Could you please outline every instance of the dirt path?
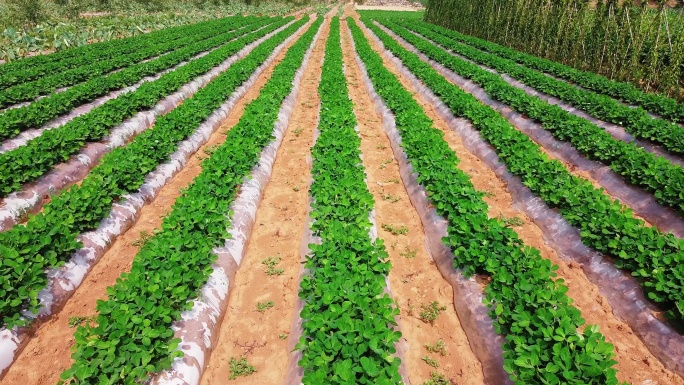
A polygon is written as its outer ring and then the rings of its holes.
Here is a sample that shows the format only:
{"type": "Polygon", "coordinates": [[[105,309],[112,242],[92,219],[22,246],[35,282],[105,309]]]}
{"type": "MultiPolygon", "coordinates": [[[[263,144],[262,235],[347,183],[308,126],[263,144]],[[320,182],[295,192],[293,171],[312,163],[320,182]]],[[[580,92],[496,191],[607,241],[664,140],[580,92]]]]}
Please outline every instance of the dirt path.
{"type": "Polygon", "coordinates": [[[300,267],[300,245],[306,224],[308,191],[307,186],[311,170],[307,162],[313,142],[313,132],[316,126],[319,100],[317,91],[329,28],[329,19],[326,19],[303,76],[294,110],[283,141],[276,157],[271,178],[264,192],[264,196],[256,215],[255,225],[242,264],[236,274],[228,305],[228,309],[220,328],[218,343],[209,360],[200,384],[280,384],[285,376],[290,358],[288,338],[298,296],[300,267]],[[230,381],[230,359],[246,356],[248,362],[256,367],[257,371],[253,374],[230,381]],[[275,306],[262,312],[256,310],[257,303],[273,301],[275,306]],[[263,262],[270,258],[275,263],[269,276],[267,266],[263,262]]]}
{"type": "MultiPolygon", "coordinates": [[[[512,199],[503,182],[475,156],[466,150],[458,135],[451,130],[439,116],[432,104],[427,102],[418,94],[407,79],[400,75],[392,62],[383,54],[383,60],[387,68],[398,77],[406,89],[414,93],[414,97],[424,108],[429,117],[435,122],[435,126],[445,134],[444,138],[461,161],[457,167],[470,175],[473,183],[478,190],[489,193],[485,200],[490,209],[489,213],[490,217],[502,216],[508,218],[519,218],[523,224],[514,228],[525,244],[539,249],[543,257],[549,259],[555,264],[559,265],[558,274],[569,288],[568,294],[582,313],[588,324],[598,324],[601,331],[609,342],[615,345],[618,374],[618,378],[631,384],[669,385],[684,384],[684,379],[664,368],[661,362],[654,357],[629,326],[615,317],[607,300],[587,278],[578,264],[561,259],[544,241],[542,231],[521,211],[514,207],[512,199]]],[[[375,51],[381,52],[379,45],[370,36],[366,35],[375,51]]]]}
{"type": "Polygon", "coordinates": [[[192,156],[185,167],[163,188],[155,199],[141,210],[141,215],[133,227],[119,237],[108,251],[95,266],[61,311],[55,313],[50,320],[38,327],[32,339],[20,354],[1,381],[0,385],[54,385],[58,380],[60,374],[72,364],[70,350],[74,343],[74,328],[69,327],[69,318],[96,315],[96,300],[106,299],[106,288],[114,284],[121,273],[129,270],[138,249],[139,241],[144,234],[153,234],[154,230],[160,227],[163,217],[169,213],[173,204],[180,193],[201,171],[200,161],[208,156],[204,150],[224,143],[226,132],[238,122],[247,103],[256,98],[260,89],[269,79],[275,66],[283,59],[288,49],[297,40],[293,40],[278,54],[276,58],[259,77],[254,85],[236,105],[222,126],[213,133],[208,142],[192,156]]]}
{"type": "Polygon", "coordinates": [[[342,22],[342,42],[347,79],[351,98],[354,103],[362,140],[361,147],[369,188],[374,197],[379,236],[384,240],[392,265],[389,276],[392,293],[401,310],[400,327],[409,348],[406,353],[405,359],[411,383],[421,384],[430,377],[430,372],[437,371],[459,384],[484,384],[481,365],[471,350],[469,342],[454,309],[452,287],[442,276],[425,247],[426,242],[421,221],[409,198],[400,176],[398,164],[393,155],[389,140],[382,129],[382,119],[377,113],[362,81],[360,69],[356,63],[345,22],[342,22]],[[419,317],[421,305],[427,305],[435,301],[448,309],[442,312],[433,325],[421,321],[419,317]],[[394,235],[382,229],[382,224],[405,226],[408,230],[407,235],[394,235]],[[435,345],[439,339],[445,343],[446,355],[428,352],[424,345],[435,345]],[[426,356],[437,361],[439,368],[433,368],[421,359],[426,356]]]}

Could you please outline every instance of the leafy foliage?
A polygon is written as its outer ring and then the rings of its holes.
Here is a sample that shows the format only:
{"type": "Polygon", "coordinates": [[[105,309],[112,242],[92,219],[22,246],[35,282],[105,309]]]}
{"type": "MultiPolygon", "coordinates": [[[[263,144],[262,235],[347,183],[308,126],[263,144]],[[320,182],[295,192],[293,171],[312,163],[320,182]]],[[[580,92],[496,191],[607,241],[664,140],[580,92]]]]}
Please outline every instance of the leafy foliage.
{"type": "Polygon", "coordinates": [[[264,302],[258,302],[256,305],[256,310],[262,313],[264,313],[266,310],[271,308],[275,306],[275,302],[273,301],[266,301],[264,302]]]}
{"type": "Polygon", "coordinates": [[[452,385],[452,382],[448,380],[445,376],[437,372],[431,372],[430,377],[429,379],[424,382],[424,385],[452,385]]]}
{"type": "Polygon", "coordinates": [[[302,278],[299,295],[305,304],[301,312],[303,332],[296,349],[303,351],[299,364],[304,370],[302,384],[396,384],[402,382],[398,370],[400,360],[394,356],[395,344],[402,334],[394,329],[398,310],[393,300],[384,292],[386,275],[390,267],[382,241],[371,241],[369,233],[371,226],[369,215],[373,206],[373,197],[365,183],[365,173],[360,157],[360,138],[355,130],[356,122],[343,71],[339,21],[336,16],[331,23],[319,91],[321,100],[319,129],[320,134],[312,151],[311,219],[315,219],[311,226],[314,234],[321,238],[321,244],[311,244],[305,267],[309,273],[302,278]]]}
{"type": "MultiPolygon", "coordinates": [[[[0,316],[4,325],[21,325],[28,322],[19,315],[22,310],[36,311],[39,307],[37,294],[47,283],[46,268],[59,266],[71,257],[72,253],[82,245],[75,239],[83,232],[94,230],[109,213],[113,204],[121,199],[124,194],[135,192],[144,182],[146,176],[160,164],[167,161],[180,142],[190,136],[201,122],[211,115],[261,64],[280,43],[305,23],[307,19],[302,19],[267,40],[171,112],[159,118],[153,128],[139,135],[127,146],[116,149],[104,156],[102,160],[80,184],[58,194],[44,207],[42,212],[30,218],[25,226],[15,226],[11,230],[0,233],[0,274],[4,279],[0,288],[0,316]]],[[[157,234],[153,239],[148,241],[142,251],[146,250],[161,235],[157,234]]],[[[179,241],[170,242],[166,247],[177,247],[179,241]]],[[[196,215],[189,207],[188,221],[196,215]]],[[[133,298],[126,294],[122,298],[133,298]]],[[[192,237],[186,240],[192,244],[192,237]]]]}
{"type": "Polygon", "coordinates": [[[232,18],[203,23],[174,30],[148,34],[114,45],[108,49],[96,50],[88,54],[76,56],[71,58],[80,60],[68,60],[55,62],[51,65],[34,67],[29,70],[8,74],[0,80],[4,89],[0,91],[0,108],[9,106],[16,103],[31,101],[37,97],[55,92],[59,87],[66,87],[104,75],[112,71],[129,67],[138,63],[213,37],[230,29],[234,29],[245,23],[241,17],[232,18]],[[5,89],[5,84],[10,85],[5,89]]]}
{"type": "Polygon", "coordinates": [[[622,126],[637,138],[651,141],[662,146],[669,151],[675,154],[684,154],[684,128],[675,123],[649,115],[648,111],[640,107],[634,108],[623,104],[608,96],[593,92],[554,78],[535,70],[518,64],[514,61],[481,51],[468,45],[462,44],[444,35],[449,30],[425,23],[419,23],[412,22],[400,24],[405,27],[419,33],[434,42],[477,63],[484,65],[506,74],[539,91],[555,97],[578,108],[599,119],[622,126]]]}
{"type": "MultiPolygon", "coordinates": [[[[380,29],[368,22],[369,27],[382,39],[386,47],[390,50],[449,107],[454,115],[470,119],[483,138],[493,147],[501,161],[506,164],[510,172],[520,177],[525,185],[551,208],[558,209],[561,215],[572,225],[578,228],[584,244],[614,258],[616,266],[628,270],[641,281],[645,293],[665,310],[668,317],[679,327],[684,320],[684,241],[669,234],[663,234],[653,227],[646,226],[642,220],[635,218],[630,210],[595,187],[587,180],[573,176],[561,162],[549,159],[530,138],[517,130],[500,114],[450,83],[414,54],[407,51],[380,29]]],[[[637,167],[642,164],[638,162],[629,166],[640,172],[653,175],[648,169],[637,167]]]]}
{"type": "Polygon", "coordinates": [[[270,276],[275,275],[281,275],[284,273],[284,269],[276,267],[282,259],[281,257],[270,257],[263,260],[262,264],[266,266],[266,274],[270,276]]]}
{"type": "Polygon", "coordinates": [[[440,306],[437,301],[434,301],[427,305],[421,305],[420,319],[424,322],[432,324],[436,321],[441,312],[446,310],[446,306],[440,306]]]}
{"type": "MultiPolygon", "coordinates": [[[[246,33],[260,27],[268,22],[264,20],[251,22],[246,19],[245,24],[258,24],[248,26],[242,30],[230,32],[222,32],[225,26],[209,30],[214,34],[208,39],[202,33],[192,43],[173,52],[150,61],[137,64],[118,72],[99,77],[72,87],[63,92],[57,93],[36,101],[25,106],[4,111],[0,116],[0,138],[9,138],[18,134],[26,129],[38,127],[61,115],[71,111],[78,106],[91,101],[96,98],[105,95],[111,91],[134,84],[147,76],[153,75],[179,64],[204,51],[210,50],[246,33]]],[[[180,43],[188,43],[187,40],[180,43]]],[[[145,84],[140,87],[144,88],[145,84]]]]}
{"type": "Polygon", "coordinates": [[[23,66],[31,66],[53,58],[63,58],[89,47],[106,47],[132,36],[137,36],[157,31],[233,15],[247,14],[283,16],[308,5],[298,2],[271,0],[257,1],[251,6],[242,1],[214,0],[179,1],[157,0],[55,0],[55,3],[70,3],[65,6],[39,0],[10,0],[26,7],[38,3],[43,6],[38,15],[48,14],[48,21],[43,21],[44,17],[31,17],[34,21],[41,21],[36,25],[22,25],[29,17],[30,13],[7,4],[9,0],[5,0],[0,3],[0,60],[11,61],[1,67],[22,63],[23,66]],[[87,11],[102,11],[104,6],[107,15],[76,18],[83,9],[83,3],[96,3],[88,6],[87,11]]]}
{"type": "MultiPolygon", "coordinates": [[[[504,367],[516,384],[617,384],[612,347],[593,325],[580,330],[585,322],[566,294],[567,288],[561,279],[554,279],[557,267],[541,256],[538,250],[524,245],[515,232],[496,218],[489,218],[487,204],[482,200],[484,193],[475,190],[468,175],[457,168],[458,159],[420,106],[392,73],[385,67],[381,58],[370,46],[363,33],[352,20],[348,19],[358,54],[363,62],[376,91],[395,115],[397,129],[401,135],[402,146],[413,169],[438,213],[448,221],[447,236],[442,241],[455,253],[454,265],[468,275],[476,273],[490,275],[491,281],[485,288],[485,294],[496,331],[505,337],[504,352],[504,367]]],[[[376,26],[375,31],[386,45],[414,70],[411,64],[423,63],[416,55],[405,50],[386,34],[379,34],[376,26]]],[[[427,66],[420,70],[432,76],[431,67],[427,66]]],[[[362,19],[367,26],[373,26],[370,20],[362,19]]]]}
{"type": "MultiPolygon", "coordinates": [[[[197,296],[212,270],[211,263],[216,259],[212,249],[224,243],[229,234],[227,228],[230,224],[228,213],[240,187],[260,158],[262,150],[273,138],[272,131],[282,102],[291,89],[295,72],[299,67],[321,21],[319,18],[308,31],[290,49],[282,62],[277,65],[271,78],[262,89],[259,97],[247,106],[241,119],[228,133],[226,140],[202,165],[202,172],[176,201],[171,212],[162,222],[162,231],[155,235],[138,254],[129,273],[124,273],[114,286],[109,287],[107,300],[98,302],[97,327],[80,327],[75,334],[76,344],[73,355],[74,365],[60,376],[65,383],[90,384],[113,383],[139,383],[149,378],[151,374],[170,367],[174,358],[183,354],[176,349],[179,339],[173,339],[172,322],[179,319],[183,311],[192,308],[192,299],[197,296]]],[[[236,76],[235,72],[228,71],[183,104],[190,111],[213,111],[234,89],[224,82],[236,76]]],[[[232,67],[248,76],[268,55],[281,42],[309,20],[305,17],[270,39],[232,67]]],[[[185,115],[174,115],[179,126],[197,126],[185,115]]]]}
{"type": "Polygon", "coordinates": [[[425,347],[428,352],[434,353],[438,353],[442,356],[446,356],[446,345],[443,340],[439,339],[435,344],[429,345],[431,344],[426,344],[425,347]]]}
{"type": "MultiPolygon", "coordinates": [[[[608,166],[627,182],[651,193],[659,203],[676,209],[680,213],[684,215],[684,168],[673,164],[661,157],[648,152],[632,143],[626,143],[614,138],[602,128],[585,119],[571,114],[557,106],[530,95],[524,91],[509,84],[497,74],[489,72],[448,53],[444,50],[392,23],[388,23],[390,28],[431,58],[462,76],[471,80],[483,87],[489,97],[502,103],[538,122],[557,139],[571,143],[575,149],[588,158],[597,160],[608,166]]],[[[684,145],[684,135],[680,134],[668,136],[675,137],[684,145]]],[[[678,132],[684,132],[682,128],[673,123],[678,132]]]]}
{"type": "Polygon", "coordinates": [[[256,368],[247,362],[246,357],[243,356],[238,360],[233,357],[232,356],[229,362],[231,376],[228,378],[231,380],[235,379],[241,376],[248,376],[255,372],[256,372],[256,368]]]}
{"type": "MultiPolygon", "coordinates": [[[[0,196],[5,196],[12,192],[20,190],[25,183],[33,181],[48,172],[57,164],[68,160],[70,156],[78,152],[86,143],[103,140],[113,128],[140,111],[154,107],[159,100],[178,90],[185,84],[196,77],[205,73],[248,44],[284,24],[284,19],[254,33],[243,36],[217,49],[206,55],[162,76],[155,81],[143,83],[138,89],[111,100],[83,115],[77,117],[62,126],[46,131],[40,136],[32,140],[25,145],[0,155],[0,196]]],[[[53,99],[46,103],[58,102],[63,94],[80,93],[76,88],[82,88],[78,86],[67,91],[31,104],[26,108],[38,110],[39,114],[45,116],[41,109],[43,100],[53,99]]],[[[167,63],[145,63],[141,66],[151,65],[153,68],[166,67],[183,57],[201,52],[203,44],[196,44],[190,47],[190,51],[167,63]]],[[[233,32],[219,36],[211,45],[217,45],[243,33],[233,32]]],[[[113,81],[107,88],[120,86],[118,81],[113,81]]],[[[121,74],[127,77],[127,70],[111,75],[115,77],[121,74]]],[[[0,126],[6,121],[0,115],[0,126]]],[[[14,110],[9,110],[5,114],[12,114],[14,110]]],[[[109,83],[107,79],[98,84],[109,83]]],[[[148,66],[142,73],[150,71],[148,66]]],[[[137,72],[137,68],[128,68],[137,72]]],[[[134,80],[139,75],[135,73],[134,80]]],[[[93,81],[98,83],[98,78],[93,81]]]]}
{"type": "Polygon", "coordinates": [[[436,32],[455,40],[496,55],[500,57],[512,60],[527,67],[541,71],[566,80],[588,90],[614,97],[623,102],[639,106],[674,122],[684,122],[684,105],[678,103],[675,99],[656,93],[646,93],[631,83],[615,81],[590,71],[582,71],[566,65],[509,48],[478,38],[461,34],[452,30],[430,24],[429,26],[436,32]]]}
{"type": "Polygon", "coordinates": [[[439,366],[438,362],[434,359],[433,359],[428,356],[424,356],[420,359],[422,360],[428,365],[434,368],[438,368],[439,366]]]}
{"type": "Polygon", "coordinates": [[[684,96],[684,69],[681,65],[684,55],[684,15],[681,11],[681,3],[670,2],[663,0],[657,2],[600,0],[595,1],[497,0],[431,0],[425,15],[428,21],[535,55],[564,63],[575,68],[602,74],[612,79],[633,82],[632,89],[637,87],[647,92],[658,91],[680,99],[684,96]]]}

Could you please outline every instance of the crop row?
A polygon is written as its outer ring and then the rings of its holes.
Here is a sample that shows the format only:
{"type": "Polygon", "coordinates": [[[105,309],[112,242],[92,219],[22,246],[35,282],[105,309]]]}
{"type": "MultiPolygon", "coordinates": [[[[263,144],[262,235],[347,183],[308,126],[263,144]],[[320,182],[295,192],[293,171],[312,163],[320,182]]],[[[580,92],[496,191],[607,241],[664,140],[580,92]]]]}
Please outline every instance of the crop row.
{"type": "Polygon", "coordinates": [[[684,122],[684,105],[680,104],[674,99],[661,94],[644,92],[631,83],[615,81],[593,72],[579,70],[563,64],[528,54],[481,39],[463,34],[442,27],[434,26],[433,30],[453,39],[480,49],[517,62],[526,66],[574,83],[583,88],[611,96],[626,103],[640,106],[649,111],[675,122],[684,122]]]}
{"type": "MultiPolygon", "coordinates": [[[[111,129],[139,112],[153,107],[158,101],[176,91],[196,77],[205,73],[250,43],[282,26],[286,21],[280,20],[254,33],[248,34],[237,39],[201,58],[192,61],[184,66],[166,74],[154,81],[144,83],[137,89],[113,99],[85,114],[80,116],[57,128],[46,131],[40,136],[28,142],[25,146],[0,154],[0,196],[5,196],[9,193],[20,190],[24,184],[35,180],[49,171],[57,164],[66,160],[81,149],[86,143],[103,140],[109,133],[111,129]]],[[[242,32],[236,32],[221,39],[226,40],[242,32]]]]}
{"type": "Polygon", "coordinates": [[[348,97],[345,75],[343,71],[339,20],[337,16],[332,20],[318,92],[321,100],[319,130],[320,134],[312,151],[311,219],[311,229],[314,236],[320,237],[320,244],[311,244],[305,267],[307,272],[302,278],[299,296],[305,303],[301,313],[303,334],[296,348],[303,352],[299,365],[304,369],[303,384],[396,384],[402,381],[397,371],[401,360],[393,356],[401,333],[393,330],[399,311],[394,302],[385,292],[385,279],[390,267],[382,240],[372,241],[369,234],[372,225],[369,216],[374,204],[373,197],[366,186],[364,169],[360,157],[360,138],[355,130],[356,122],[351,101],[348,97]]]}
{"type": "Polygon", "coordinates": [[[3,325],[19,325],[28,322],[20,317],[21,310],[26,308],[35,312],[39,307],[37,295],[47,284],[46,269],[58,266],[69,259],[72,253],[82,246],[76,239],[79,234],[96,229],[101,221],[108,216],[112,206],[125,194],[137,191],[144,182],[146,175],[168,159],[180,142],[190,136],[198,125],[216,109],[250,76],[278,45],[307,21],[299,20],[255,48],[249,55],[235,63],[227,70],[178,107],[157,120],[153,128],[141,133],[127,146],[116,149],[104,156],[102,160],[80,184],[58,194],[44,207],[42,212],[30,218],[25,226],[16,226],[0,235],[0,275],[3,279],[0,294],[0,315],[3,325]]]}
{"type": "MultiPolygon", "coordinates": [[[[23,107],[7,110],[0,115],[0,140],[10,138],[29,128],[36,128],[61,115],[69,112],[78,106],[100,96],[106,95],[110,91],[134,84],[146,77],[155,74],[172,67],[201,53],[223,44],[239,36],[243,35],[273,21],[263,20],[256,21],[249,19],[243,21],[242,26],[247,25],[247,27],[236,31],[223,33],[204,41],[192,44],[179,50],[150,61],[132,66],[121,71],[91,80],[72,87],[67,90],[36,101],[23,107]]],[[[216,32],[213,28],[210,32],[216,32]]]]}
{"type": "Polygon", "coordinates": [[[538,122],[557,139],[571,143],[575,149],[588,158],[597,160],[607,165],[627,182],[652,194],[659,203],[673,208],[684,214],[684,168],[673,164],[663,158],[648,152],[632,143],[626,143],[616,139],[600,127],[587,120],[571,114],[558,106],[553,105],[509,84],[497,74],[489,72],[450,53],[426,40],[413,34],[403,27],[384,19],[378,19],[394,32],[432,59],[463,77],[471,80],[482,87],[488,96],[509,106],[516,111],[538,122]]]}
{"type": "Polygon", "coordinates": [[[412,21],[408,23],[404,22],[399,24],[422,35],[426,38],[466,58],[489,67],[501,73],[505,73],[527,85],[539,91],[557,98],[577,108],[585,111],[596,118],[622,126],[637,138],[648,140],[661,145],[670,152],[679,155],[684,154],[684,128],[677,124],[666,120],[652,117],[645,109],[639,107],[633,108],[625,105],[608,96],[579,88],[562,80],[558,80],[533,69],[528,68],[518,64],[514,61],[481,51],[444,36],[437,31],[439,27],[426,23],[412,21]]]}
{"type": "Polygon", "coordinates": [[[236,16],[231,18],[208,21],[190,25],[169,28],[129,38],[117,40],[118,44],[109,44],[104,47],[90,48],[81,54],[60,60],[55,60],[39,65],[32,65],[27,68],[23,65],[19,66],[19,62],[13,62],[8,65],[0,66],[0,89],[4,89],[14,85],[27,82],[67,70],[114,58],[124,53],[129,53],[155,42],[159,42],[165,38],[179,38],[206,29],[210,29],[218,25],[224,24],[227,20],[229,25],[242,17],[236,16]],[[11,70],[12,66],[17,68],[11,70]]]}
{"type": "Polygon", "coordinates": [[[97,61],[105,60],[118,56],[119,49],[130,47],[142,47],[151,40],[167,34],[179,32],[182,34],[189,30],[199,27],[209,28],[221,22],[216,20],[212,20],[194,24],[171,27],[140,35],[85,45],[45,55],[37,55],[0,65],[0,90],[13,85],[32,80],[39,77],[44,76],[97,61]]]}
{"type": "Polygon", "coordinates": [[[0,91],[0,109],[17,103],[31,101],[42,95],[53,93],[56,89],[77,84],[121,68],[125,68],[140,62],[212,37],[218,34],[227,32],[244,23],[242,18],[222,20],[210,26],[202,26],[195,28],[190,28],[182,33],[177,32],[159,36],[155,39],[148,40],[146,45],[140,47],[135,45],[120,49],[115,57],[102,61],[91,62],[75,68],[66,70],[7,88],[0,91]]]}
{"type": "MultiPolygon", "coordinates": [[[[273,139],[272,131],[280,109],[280,105],[290,91],[294,77],[321,22],[320,17],[289,51],[261,91],[260,96],[249,104],[239,122],[228,132],[226,140],[202,165],[202,172],[176,201],[171,212],[163,221],[161,230],[144,245],[136,256],[129,273],[124,273],[114,286],[109,287],[107,300],[98,302],[96,326],[79,327],[75,334],[74,365],[62,374],[62,380],[77,384],[124,383],[139,383],[151,374],[170,367],[173,359],[181,353],[176,348],[179,340],[173,338],[172,322],[180,319],[181,312],[192,308],[192,299],[197,296],[210,275],[215,257],[212,249],[222,245],[228,234],[230,206],[245,179],[259,160],[262,149],[273,139]]],[[[221,81],[229,80],[229,76],[212,83],[201,93],[189,100],[194,109],[202,109],[207,115],[231,93],[221,81]]],[[[306,17],[265,44],[272,48],[308,21],[306,17]]],[[[183,115],[176,115],[179,125],[194,127],[196,123],[184,121],[183,115]]]]}
{"type": "Polygon", "coordinates": [[[583,244],[614,258],[615,265],[631,272],[641,283],[649,298],[659,303],[676,322],[684,322],[684,241],[669,234],[662,234],[656,228],[646,226],[642,220],[633,217],[632,212],[584,179],[573,176],[560,161],[549,159],[531,139],[519,131],[497,112],[449,82],[415,54],[408,51],[369,20],[364,19],[367,25],[391,52],[401,60],[406,67],[449,107],[454,116],[469,119],[485,141],[490,144],[511,173],[521,178],[523,183],[550,207],[558,210],[567,222],[579,229],[583,244]]]}
{"type": "Polygon", "coordinates": [[[612,347],[594,325],[581,329],[585,322],[566,294],[567,288],[560,279],[555,279],[557,266],[541,256],[539,250],[525,246],[516,233],[498,218],[489,218],[487,205],[483,200],[483,193],[475,189],[468,175],[457,168],[459,160],[417,102],[384,65],[380,56],[372,50],[360,29],[350,20],[350,25],[357,49],[376,91],[395,115],[397,129],[401,136],[402,147],[420,183],[437,212],[448,221],[447,236],[443,240],[454,254],[454,266],[462,270],[466,275],[483,274],[490,276],[491,280],[484,290],[496,331],[507,339],[504,345],[504,367],[516,384],[616,384],[612,347]]]}

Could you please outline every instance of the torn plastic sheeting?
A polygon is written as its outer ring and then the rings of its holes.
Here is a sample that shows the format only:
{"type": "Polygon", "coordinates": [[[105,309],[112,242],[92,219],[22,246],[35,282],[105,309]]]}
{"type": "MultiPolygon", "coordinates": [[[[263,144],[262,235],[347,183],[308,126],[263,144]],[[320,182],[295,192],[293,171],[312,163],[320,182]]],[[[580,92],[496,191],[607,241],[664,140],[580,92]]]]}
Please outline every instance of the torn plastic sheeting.
{"type": "MultiPolygon", "coordinates": [[[[208,358],[218,338],[217,331],[225,313],[228,302],[229,285],[240,265],[255,221],[256,213],[271,175],[276,156],[289,122],[299,90],[299,85],[312,50],[322,29],[319,28],[292,82],[293,86],[291,92],[282,103],[273,132],[275,138],[262,150],[259,162],[244,183],[238,196],[231,206],[232,215],[232,225],[229,231],[231,235],[223,247],[213,250],[218,258],[212,266],[213,270],[209,280],[203,287],[201,296],[194,301],[192,309],[182,313],[182,319],[173,323],[174,337],[182,339],[177,349],[183,352],[183,356],[175,359],[171,369],[161,372],[150,383],[157,385],[195,385],[199,383],[208,358]]],[[[256,73],[260,73],[273,62],[280,51],[313,23],[313,19],[284,41],[260,67],[256,73]]],[[[258,77],[253,76],[251,83],[258,77]]]]}
{"type": "MultiPolygon", "coordinates": [[[[40,211],[46,198],[59,191],[84,178],[106,153],[117,147],[124,146],[135,136],[153,126],[157,117],[166,114],[215,78],[237,61],[245,57],[259,44],[284,29],[292,23],[288,23],[244,47],[240,51],[206,73],[196,78],[176,92],[159,101],[153,109],[139,113],[111,130],[110,134],[104,141],[89,143],[67,162],[57,165],[54,169],[20,191],[11,194],[1,201],[4,205],[0,209],[0,231],[4,231],[15,225],[30,213],[36,213],[40,211]]],[[[200,55],[206,55],[209,51],[200,55]]]]}
{"type": "MultiPolygon", "coordinates": [[[[83,247],[75,252],[67,263],[59,268],[47,270],[48,286],[39,292],[38,297],[41,303],[41,308],[38,314],[23,312],[25,318],[34,319],[30,327],[7,329],[0,330],[0,344],[8,344],[12,350],[2,350],[0,354],[0,363],[7,363],[7,366],[0,366],[0,377],[29,341],[31,332],[41,323],[63,307],[91,269],[107,251],[118,237],[134,225],[144,205],[152,201],[168,181],[181,171],[190,158],[202,145],[208,141],[212,133],[220,126],[239,99],[252,87],[258,77],[284,46],[280,45],[263,65],[258,68],[248,80],[239,87],[227,101],[206,120],[199,127],[189,138],[179,144],[178,150],[170,156],[171,160],[161,165],[154,171],[148,175],[137,193],[124,195],[119,203],[114,204],[109,216],[102,221],[97,230],[79,235],[79,241],[83,242],[83,247]]],[[[277,33],[291,24],[292,22],[272,32],[277,33]]],[[[195,92],[199,87],[199,78],[194,86],[195,92]]],[[[215,282],[223,282],[219,277],[214,277],[215,282]]],[[[222,268],[230,268],[228,264],[222,268]]],[[[269,38],[271,33],[263,38],[269,38]]]]}
{"type": "Polygon", "coordinates": [[[609,167],[597,161],[590,160],[580,153],[568,142],[563,142],[555,139],[552,134],[537,123],[516,112],[508,106],[487,96],[486,92],[475,82],[463,78],[421,53],[414,47],[386,28],[379,26],[407,49],[417,54],[422,60],[431,65],[434,69],[451,82],[472,95],[485,104],[496,110],[510,122],[515,128],[531,138],[550,155],[580,170],[588,173],[612,197],[633,209],[636,214],[663,232],[669,232],[680,238],[684,237],[684,218],[680,217],[673,209],[663,206],[656,201],[653,195],[640,188],[627,183],[609,167]]]}
{"type": "Polygon", "coordinates": [[[639,283],[628,273],[623,272],[616,268],[609,258],[587,247],[583,244],[578,230],[565,221],[561,215],[549,207],[524,186],[519,178],[510,173],[491,147],[481,137],[479,133],[467,120],[454,117],[448,107],[428,88],[402,65],[400,60],[392,56],[392,60],[425,99],[432,103],[442,119],[460,136],[465,147],[492,170],[504,181],[516,207],[524,211],[542,231],[546,243],[552,247],[562,259],[578,263],[589,280],[598,287],[601,294],[607,298],[614,314],[629,326],[648,348],[650,352],[662,362],[666,368],[684,376],[684,337],[668,325],[653,315],[654,306],[644,296],[639,283]]]}
{"type": "MultiPolygon", "coordinates": [[[[481,364],[485,381],[489,384],[513,384],[503,367],[502,346],[505,340],[494,331],[492,320],[484,303],[485,298],[479,285],[473,277],[465,278],[461,271],[453,267],[453,253],[441,241],[447,234],[447,222],[431,206],[424,189],[417,181],[417,176],[414,172],[401,146],[401,137],[396,128],[394,116],[375,91],[372,83],[367,74],[365,65],[355,52],[355,58],[362,71],[363,80],[376,108],[383,120],[383,128],[389,139],[395,156],[398,162],[402,180],[412,203],[419,215],[425,231],[427,248],[441,274],[453,288],[454,296],[454,306],[462,326],[468,338],[472,350],[481,364]]],[[[379,40],[361,23],[357,24],[377,42],[388,57],[393,57],[379,42],[379,40]]]]}

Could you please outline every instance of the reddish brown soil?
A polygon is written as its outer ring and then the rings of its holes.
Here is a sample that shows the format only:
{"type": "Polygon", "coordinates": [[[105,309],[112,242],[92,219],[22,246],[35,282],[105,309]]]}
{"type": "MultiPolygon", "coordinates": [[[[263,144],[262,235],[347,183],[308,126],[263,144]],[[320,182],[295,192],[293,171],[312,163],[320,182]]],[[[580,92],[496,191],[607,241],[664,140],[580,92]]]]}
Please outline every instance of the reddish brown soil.
{"type": "Polygon", "coordinates": [[[256,221],[242,264],[236,273],[229,299],[228,309],[220,328],[218,343],[209,360],[200,384],[282,384],[289,362],[289,335],[298,295],[300,268],[301,264],[299,251],[307,216],[308,182],[311,174],[307,161],[313,141],[313,134],[318,116],[319,99],[317,89],[320,78],[322,61],[329,30],[329,20],[326,20],[319,38],[314,48],[303,76],[296,104],[286,134],[276,157],[271,178],[265,190],[263,199],[256,214],[256,221]],[[245,355],[248,362],[256,367],[257,371],[249,376],[239,377],[229,382],[230,374],[229,360],[245,355]],[[282,275],[268,275],[266,266],[261,262],[270,257],[282,258],[274,268],[283,270],[282,275]],[[262,312],[256,310],[257,302],[273,301],[275,306],[262,312]]]}
{"type": "MultiPolygon", "coordinates": [[[[96,265],[62,310],[53,315],[50,320],[39,326],[31,340],[15,361],[1,381],[0,385],[16,385],[20,384],[43,385],[54,385],[59,380],[59,375],[71,365],[72,361],[69,352],[74,343],[73,334],[75,330],[68,326],[69,318],[79,316],[90,316],[96,314],[96,300],[106,299],[106,288],[114,284],[121,273],[129,270],[139,247],[132,244],[139,240],[143,232],[150,234],[160,227],[163,217],[169,213],[174,202],[180,194],[179,190],[185,188],[201,171],[200,161],[207,157],[205,151],[207,147],[219,145],[225,140],[225,134],[240,118],[247,103],[257,97],[260,89],[269,79],[276,64],[282,61],[286,52],[285,48],[266,69],[247,93],[236,105],[224,123],[190,159],[187,165],[164,187],[153,201],[142,209],[140,217],[134,226],[118,238],[109,250],[96,265]]],[[[290,42],[286,48],[294,43],[290,42]]]]}
{"type": "Polygon", "coordinates": [[[375,198],[376,219],[379,229],[379,237],[384,240],[392,265],[389,276],[392,295],[399,305],[401,313],[400,328],[408,348],[405,354],[405,363],[411,383],[420,384],[430,377],[430,372],[437,371],[458,384],[484,384],[481,365],[471,350],[469,342],[454,309],[452,287],[442,276],[425,247],[426,242],[422,225],[418,214],[412,205],[400,177],[398,164],[393,155],[389,141],[382,129],[382,118],[376,113],[372,102],[361,79],[361,73],[353,55],[353,50],[345,22],[343,22],[342,34],[344,59],[350,96],[354,103],[362,140],[361,147],[369,188],[375,198]],[[423,322],[419,316],[421,305],[426,304],[436,301],[448,309],[441,313],[433,325],[423,322]],[[409,230],[406,235],[393,235],[380,227],[385,223],[405,227],[409,230]],[[446,344],[446,354],[431,353],[425,348],[426,344],[434,345],[440,339],[446,344]],[[426,356],[437,361],[439,368],[433,368],[421,359],[426,356]]]}
{"type": "MultiPolygon", "coordinates": [[[[419,95],[407,79],[400,75],[392,62],[382,53],[385,66],[397,76],[405,87],[414,94],[414,98],[422,105],[430,118],[435,122],[435,126],[445,134],[444,138],[461,161],[457,167],[470,175],[473,183],[478,190],[489,193],[485,200],[489,206],[490,218],[502,215],[509,218],[518,217],[525,223],[515,229],[525,244],[539,249],[543,257],[550,259],[553,263],[559,265],[558,274],[565,282],[569,289],[568,296],[572,298],[575,306],[579,308],[588,324],[597,324],[607,340],[615,346],[618,378],[631,384],[658,384],[663,385],[684,384],[684,379],[663,367],[662,363],[655,357],[635,334],[629,326],[615,317],[606,298],[600,294],[597,287],[591,283],[577,264],[562,259],[544,242],[542,232],[524,213],[513,206],[512,198],[506,190],[506,184],[502,181],[481,161],[465,149],[458,135],[452,131],[438,115],[434,107],[419,95]]],[[[375,51],[382,52],[376,42],[367,35],[375,51]]]]}

